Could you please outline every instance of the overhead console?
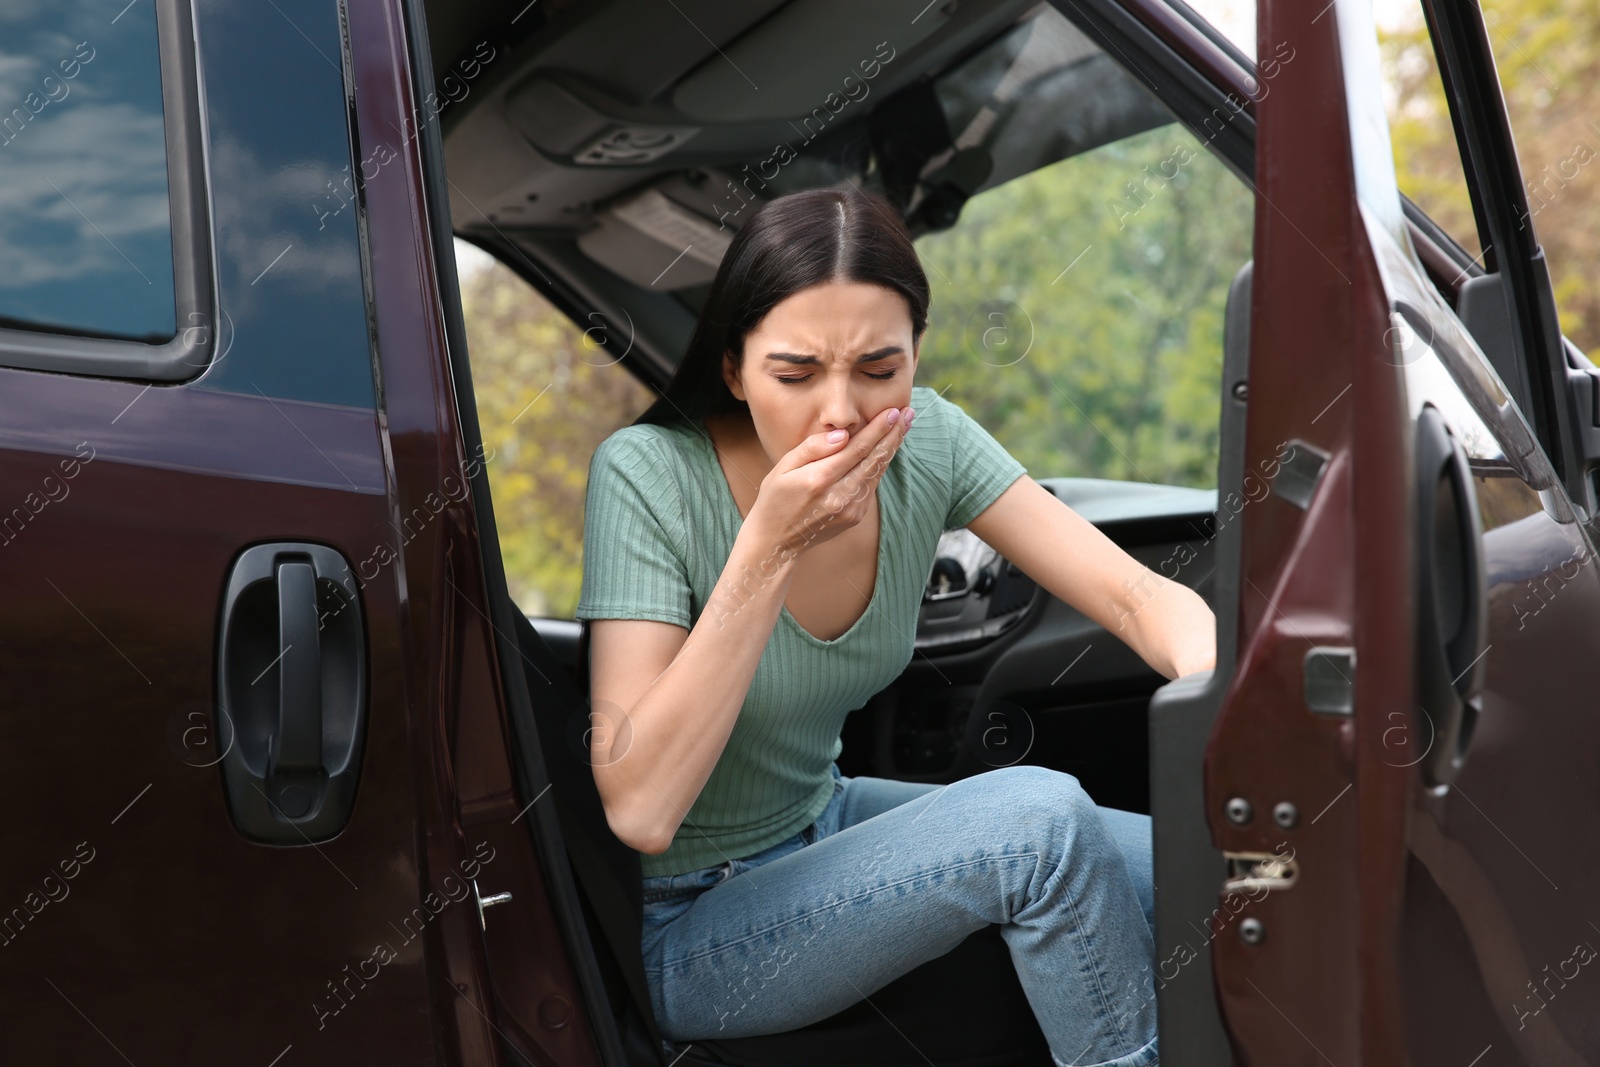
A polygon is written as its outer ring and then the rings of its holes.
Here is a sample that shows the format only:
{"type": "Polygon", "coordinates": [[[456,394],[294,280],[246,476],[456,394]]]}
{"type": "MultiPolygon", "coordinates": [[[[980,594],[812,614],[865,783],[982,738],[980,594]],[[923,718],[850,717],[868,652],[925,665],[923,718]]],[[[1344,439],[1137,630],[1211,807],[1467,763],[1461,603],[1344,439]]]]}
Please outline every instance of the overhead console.
{"type": "Polygon", "coordinates": [[[843,175],[817,169],[827,141],[851,126],[864,133],[870,111],[896,92],[965,58],[1038,5],[1037,0],[801,0],[762,0],[680,12],[655,0],[614,0],[608,3],[536,9],[526,17],[545,21],[497,60],[469,97],[443,116],[457,228],[577,236],[597,227],[608,231],[585,243],[585,254],[636,284],[668,289],[701,284],[718,249],[699,219],[726,238],[738,227],[737,208],[757,195],[773,196],[755,172],[777,170],[803,184],[835,184],[843,175]],[[661,45],[620,63],[615,41],[644,35],[661,45]],[[691,195],[661,184],[668,176],[695,188],[691,195]],[[665,279],[657,275],[680,252],[684,258],[665,279]],[[774,158],[780,144],[788,147],[791,158],[774,158]],[[658,184],[660,197],[640,195],[658,184]]]}

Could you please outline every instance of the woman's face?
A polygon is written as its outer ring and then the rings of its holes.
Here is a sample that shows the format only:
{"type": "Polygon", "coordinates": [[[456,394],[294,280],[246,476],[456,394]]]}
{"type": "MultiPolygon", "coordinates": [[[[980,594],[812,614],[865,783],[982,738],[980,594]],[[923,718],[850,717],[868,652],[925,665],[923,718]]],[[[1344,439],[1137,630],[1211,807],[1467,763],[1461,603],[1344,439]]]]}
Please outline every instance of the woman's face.
{"type": "Polygon", "coordinates": [[[745,338],[742,362],[735,371],[731,355],[724,357],[723,376],[735,398],[748,402],[755,430],[770,461],[775,463],[809,436],[841,428],[855,434],[886,408],[908,405],[918,356],[906,299],[892,289],[868,283],[830,282],[806,288],[777,303],[745,338]]]}

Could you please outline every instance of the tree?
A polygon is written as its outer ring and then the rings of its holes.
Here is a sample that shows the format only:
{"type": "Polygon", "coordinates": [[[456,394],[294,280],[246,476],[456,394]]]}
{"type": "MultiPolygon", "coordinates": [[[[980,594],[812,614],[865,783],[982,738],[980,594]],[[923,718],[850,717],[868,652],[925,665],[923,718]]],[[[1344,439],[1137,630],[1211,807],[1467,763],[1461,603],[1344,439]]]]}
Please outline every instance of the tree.
{"type": "Polygon", "coordinates": [[[530,615],[572,618],[581,591],[584,501],[590,456],[602,440],[642,412],[654,395],[600,346],[505,266],[497,263],[462,277],[461,289],[476,399],[503,558],[511,596],[530,615]]]}
{"type": "Polygon", "coordinates": [[[1082,476],[1216,487],[1224,309],[1229,282],[1252,254],[1253,193],[1176,122],[1066,159],[1007,182],[970,200],[953,230],[923,237],[918,244],[934,294],[917,377],[959,404],[1038,477],[1082,476]]]}
{"type": "MultiPolygon", "coordinates": [[[[1528,198],[1531,223],[1546,254],[1563,332],[1583,350],[1600,346],[1600,151],[1600,109],[1595,106],[1600,80],[1600,7],[1591,0],[1484,0],[1483,9],[1528,198]]],[[[1379,33],[1386,78],[1391,88],[1390,123],[1399,187],[1475,256],[1481,250],[1435,55],[1420,17],[1413,25],[1379,33]]]]}

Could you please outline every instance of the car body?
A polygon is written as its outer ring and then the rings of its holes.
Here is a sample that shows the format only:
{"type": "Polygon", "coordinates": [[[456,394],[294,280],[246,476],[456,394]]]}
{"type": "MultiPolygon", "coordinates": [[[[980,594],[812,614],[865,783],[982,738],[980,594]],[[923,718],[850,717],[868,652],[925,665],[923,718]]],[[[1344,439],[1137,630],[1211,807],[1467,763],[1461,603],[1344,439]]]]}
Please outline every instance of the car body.
{"type": "MultiPolygon", "coordinates": [[[[845,4],[840,2],[512,4],[289,0],[263,6],[158,0],[147,5],[14,16],[24,70],[0,155],[16,213],[0,241],[11,267],[0,317],[0,582],[6,602],[6,795],[19,818],[1,905],[8,1053],[31,1062],[665,1064],[637,957],[637,858],[608,835],[588,766],[584,626],[524,613],[510,597],[490,478],[499,453],[480,427],[474,373],[452,247],[458,236],[489,252],[565,313],[594,348],[651,390],[666,383],[727,235],[757,200],[792,187],[863,180],[898,205],[938,266],[938,237],[1008,181],[1156,130],[1186,138],[1135,166],[1104,233],[1152,225],[1194,158],[1244,211],[1207,263],[1215,460],[1197,460],[1210,486],[1037,471],[1040,480],[1148,565],[1200,590],[1219,617],[1217,670],[1167,683],[1118,642],[960,530],[946,535],[924,605],[913,666],[846,726],[847,772],[945,782],[1024,759],[1073,771],[1098,800],[1154,816],[1161,1041],[1166,1064],[1586,1063],[1600,1057],[1600,981],[1581,973],[1600,934],[1582,905],[1599,871],[1600,727],[1584,669],[1600,638],[1594,547],[1600,372],[1562,336],[1481,14],[1473,4],[1423,2],[1486,255],[1475,257],[1397,190],[1370,10],[1358,0],[1260,3],[1255,62],[1182,4],[1154,0],[845,4]]],[[[971,1048],[974,1062],[1028,1062],[1027,1013],[994,938],[974,940],[804,1033],[691,1046],[681,1063],[912,1062],[971,1048]]],[[[1061,243],[1061,274],[1031,298],[976,305],[966,354],[991,368],[1016,364],[1003,345],[1113,264],[1061,243]]]]}

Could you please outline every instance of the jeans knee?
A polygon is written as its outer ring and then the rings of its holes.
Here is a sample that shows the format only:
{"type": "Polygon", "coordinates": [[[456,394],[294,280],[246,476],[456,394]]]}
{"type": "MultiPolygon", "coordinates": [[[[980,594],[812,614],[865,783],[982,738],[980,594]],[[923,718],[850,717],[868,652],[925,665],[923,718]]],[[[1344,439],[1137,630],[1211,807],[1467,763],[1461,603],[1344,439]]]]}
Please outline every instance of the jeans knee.
{"type": "Polygon", "coordinates": [[[1042,849],[1050,853],[1055,862],[1065,861],[1069,854],[1077,864],[1121,861],[1121,856],[1114,840],[1101,822],[1098,807],[1075,776],[1065,772],[1034,765],[1019,765],[987,773],[1008,776],[1004,791],[1011,806],[1010,817],[1030,829],[1042,849]]]}
{"type": "Polygon", "coordinates": [[[1020,765],[1002,769],[994,773],[1010,776],[1015,790],[1030,805],[1045,814],[1077,813],[1081,810],[1094,808],[1094,803],[1075,776],[1069,773],[1037,765],[1020,765]]]}

